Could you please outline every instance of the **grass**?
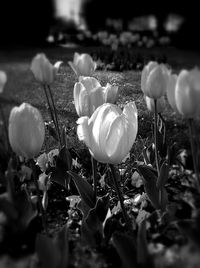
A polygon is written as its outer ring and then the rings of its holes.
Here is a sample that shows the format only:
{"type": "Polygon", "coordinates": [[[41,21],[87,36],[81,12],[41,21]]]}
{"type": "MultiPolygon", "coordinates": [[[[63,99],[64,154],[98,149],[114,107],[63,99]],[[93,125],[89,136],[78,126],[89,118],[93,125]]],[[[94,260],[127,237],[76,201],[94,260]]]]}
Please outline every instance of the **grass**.
{"type": "MultiPolygon", "coordinates": [[[[79,146],[76,136],[76,126],[75,122],[78,117],[75,110],[73,102],[73,88],[77,79],[68,64],[68,60],[72,60],[74,51],[92,53],[97,48],[84,47],[77,47],[71,48],[57,47],[53,48],[19,48],[15,50],[4,50],[0,52],[0,69],[7,73],[8,79],[4,92],[0,97],[3,102],[5,112],[8,118],[10,110],[13,106],[21,104],[23,102],[28,102],[39,109],[46,121],[50,120],[46,101],[43,90],[39,84],[35,80],[30,70],[30,63],[35,54],[43,51],[51,61],[53,63],[58,60],[62,60],[63,64],[52,87],[55,101],[60,123],[65,125],[69,131],[69,146],[79,146]]],[[[108,82],[119,86],[120,93],[119,95],[118,104],[122,106],[127,102],[131,101],[135,101],[139,112],[139,131],[138,135],[145,138],[151,135],[151,130],[152,116],[147,110],[143,99],[143,95],[140,87],[141,71],[126,71],[122,72],[102,71],[95,71],[95,77],[99,79],[103,86],[108,82]]],[[[148,50],[142,49],[134,49],[135,56],[139,53],[145,57],[148,55],[155,55],[162,54],[166,56],[167,62],[172,68],[175,73],[178,73],[181,68],[191,68],[197,65],[200,60],[200,54],[196,52],[186,51],[182,51],[171,48],[166,49],[165,48],[148,50]]],[[[187,134],[184,122],[181,117],[177,116],[171,109],[167,103],[164,116],[167,120],[167,129],[171,136],[183,143],[187,142],[187,134]]],[[[51,146],[55,146],[50,142],[51,146]]]]}

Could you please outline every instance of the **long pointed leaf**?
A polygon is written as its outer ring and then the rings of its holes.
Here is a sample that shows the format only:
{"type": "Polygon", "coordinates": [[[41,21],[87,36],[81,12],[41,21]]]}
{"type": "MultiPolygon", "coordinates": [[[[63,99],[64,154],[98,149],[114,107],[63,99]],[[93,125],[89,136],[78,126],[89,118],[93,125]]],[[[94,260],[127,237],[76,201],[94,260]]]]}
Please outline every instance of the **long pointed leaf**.
{"type": "Polygon", "coordinates": [[[95,205],[95,194],[91,185],[85,180],[81,177],[75,173],[71,171],[67,171],[69,172],[67,173],[71,175],[74,182],[80,195],[82,200],[91,208],[93,208],[95,205]]]}

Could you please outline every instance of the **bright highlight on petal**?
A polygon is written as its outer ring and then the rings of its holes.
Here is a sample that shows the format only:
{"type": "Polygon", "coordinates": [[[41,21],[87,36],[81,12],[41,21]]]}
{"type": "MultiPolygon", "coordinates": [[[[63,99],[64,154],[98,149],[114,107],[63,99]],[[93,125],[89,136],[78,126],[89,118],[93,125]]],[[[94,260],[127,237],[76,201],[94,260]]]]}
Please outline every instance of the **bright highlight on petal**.
{"type": "Polygon", "coordinates": [[[138,129],[137,109],[133,101],[125,106],[123,113],[120,108],[113,104],[105,103],[96,109],[88,121],[88,117],[81,117],[77,122],[78,126],[77,130],[78,136],[81,141],[84,141],[89,148],[91,154],[94,158],[100,162],[104,163],[117,164],[121,162],[130,150],[136,138],[138,129]]]}

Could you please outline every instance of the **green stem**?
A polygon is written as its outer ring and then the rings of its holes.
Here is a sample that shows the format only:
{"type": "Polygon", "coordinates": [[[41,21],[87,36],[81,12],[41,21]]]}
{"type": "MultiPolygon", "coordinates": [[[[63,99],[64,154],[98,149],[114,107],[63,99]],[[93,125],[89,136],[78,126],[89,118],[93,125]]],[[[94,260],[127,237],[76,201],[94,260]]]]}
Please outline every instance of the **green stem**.
{"type": "Polygon", "coordinates": [[[49,84],[47,87],[49,91],[50,96],[53,107],[54,114],[55,116],[55,120],[57,128],[58,136],[59,140],[60,148],[62,147],[61,137],[60,133],[58,120],[57,113],[55,106],[55,105],[52,93],[49,84]]]}
{"type": "Polygon", "coordinates": [[[46,215],[42,205],[42,200],[41,200],[39,188],[38,183],[38,179],[37,179],[35,163],[33,159],[30,160],[30,161],[32,169],[34,182],[36,189],[36,193],[38,201],[39,209],[40,215],[41,213],[43,227],[46,234],[48,235],[48,230],[47,226],[46,215]]]}
{"type": "Polygon", "coordinates": [[[10,147],[8,135],[8,127],[5,116],[1,103],[0,104],[0,111],[3,123],[4,130],[5,134],[6,142],[6,147],[8,148],[6,148],[9,152],[10,147]]]}
{"type": "Polygon", "coordinates": [[[51,117],[52,120],[56,129],[57,132],[56,124],[53,114],[51,105],[49,99],[45,85],[44,86],[44,90],[47,101],[48,104],[51,117]]]}
{"type": "Polygon", "coordinates": [[[92,169],[93,175],[92,173],[93,177],[93,187],[95,195],[95,198],[97,198],[97,162],[91,155],[92,169]]]}
{"type": "Polygon", "coordinates": [[[154,103],[155,108],[154,111],[154,135],[155,151],[155,156],[156,166],[158,175],[159,177],[160,172],[159,163],[158,148],[158,137],[157,132],[158,134],[157,130],[158,132],[157,127],[157,101],[155,98],[154,103]]]}
{"type": "Polygon", "coordinates": [[[193,161],[194,171],[196,175],[196,181],[198,190],[200,193],[200,176],[199,174],[197,161],[195,151],[195,140],[194,142],[195,137],[194,132],[194,124],[193,126],[194,122],[193,119],[189,119],[188,121],[189,125],[189,130],[190,140],[192,155],[193,161]]]}
{"type": "Polygon", "coordinates": [[[129,217],[127,213],[125,208],[124,203],[123,197],[121,193],[120,188],[118,181],[118,176],[115,168],[114,165],[110,164],[110,168],[112,173],[112,176],[115,187],[120,203],[124,219],[127,227],[132,234],[133,232],[132,225],[129,217]]]}

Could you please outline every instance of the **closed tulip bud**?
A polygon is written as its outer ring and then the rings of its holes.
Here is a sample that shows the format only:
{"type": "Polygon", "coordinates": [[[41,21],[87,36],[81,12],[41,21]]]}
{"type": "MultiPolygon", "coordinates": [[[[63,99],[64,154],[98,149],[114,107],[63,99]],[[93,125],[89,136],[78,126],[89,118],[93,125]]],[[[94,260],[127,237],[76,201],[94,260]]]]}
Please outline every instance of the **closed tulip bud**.
{"type": "Polygon", "coordinates": [[[81,77],[79,80],[80,82],[75,83],[74,90],[74,99],[76,111],[79,116],[79,117],[84,116],[89,116],[89,118],[96,109],[98,107],[104,103],[104,94],[103,89],[97,79],[96,79],[92,77],[81,77]]]}
{"type": "Polygon", "coordinates": [[[96,68],[96,63],[95,63],[90,55],[86,53],[80,54],[76,52],[74,55],[73,61],[74,62],[70,61],[68,63],[72,69],[78,77],[81,76],[92,76],[96,68]]]}
{"type": "Polygon", "coordinates": [[[7,76],[5,72],[4,71],[0,71],[0,95],[2,93],[5,85],[7,81],[7,76]]]}
{"type": "MultiPolygon", "coordinates": [[[[154,99],[150,98],[146,96],[144,96],[147,108],[151,113],[154,113],[155,109],[155,106],[154,99]]],[[[160,113],[164,111],[166,105],[164,96],[160,97],[162,98],[157,99],[157,112],[160,113]]]]}
{"type": "Polygon", "coordinates": [[[36,80],[40,83],[46,85],[50,85],[54,80],[57,73],[62,62],[63,61],[59,61],[52,65],[48,59],[45,54],[41,53],[42,54],[38,54],[32,59],[31,66],[30,68],[36,80]]]}
{"type": "Polygon", "coordinates": [[[120,108],[113,104],[107,103],[104,104],[95,110],[95,111],[90,118],[86,117],[82,117],[78,119],[77,124],[78,124],[77,133],[80,140],[85,142],[89,149],[92,156],[98,161],[104,163],[115,164],[119,164],[123,160],[130,150],[136,138],[137,133],[138,129],[138,124],[137,109],[133,101],[125,106],[123,112],[120,108]]]}
{"type": "Polygon", "coordinates": [[[163,64],[158,64],[157,62],[151,61],[143,68],[141,78],[141,88],[144,94],[149,97],[155,99],[157,99],[164,95],[166,91],[168,82],[169,71],[165,65],[163,64]]]}
{"type": "Polygon", "coordinates": [[[200,72],[198,69],[194,69],[190,71],[184,70],[182,70],[178,76],[175,91],[175,99],[177,108],[180,114],[181,114],[186,118],[196,118],[200,116],[200,86],[200,72]]]}
{"type": "Polygon", "coordinates": [[[176,105],[175,96],[175,91],[177,79],[177,75],[175,74],[171,75],[169,75],[169,79],[167,89],[167,98],[170,105],[174,111],[178,112],[176,105]]]}
{"type": "Polygon", "coordinates": [[[105,100],[106,103],[113,103],[113,105],[116,101],[118,96],[118,86],[112,85],[108,83],[107,84],[104,88],[104,92],[105,100]]]}
{"type": "Polygon", "coordinates": [[[15,107],[11,110],[9,118],[9,127],[8,131],[10,144],[14,152],[19,156],[25,157],[26,159],[30,159],[38,155],[42,147],[44,141],[45,135],[45,129],[43,120],[41,115],[38,109],[34,107],[27,103],[22,103],[19,107],[15,107]]]}

